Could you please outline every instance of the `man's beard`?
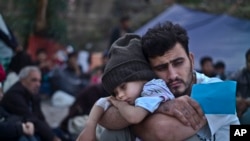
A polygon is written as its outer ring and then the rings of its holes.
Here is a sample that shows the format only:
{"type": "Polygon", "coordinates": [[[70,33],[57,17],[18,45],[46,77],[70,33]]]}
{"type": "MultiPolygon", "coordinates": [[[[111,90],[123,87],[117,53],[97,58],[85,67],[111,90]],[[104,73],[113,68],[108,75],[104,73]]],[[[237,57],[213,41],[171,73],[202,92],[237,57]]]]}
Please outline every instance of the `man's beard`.
{"type": "Polygon", "coordinates": [[[183,79],[177,78],[176,79],[169,82],[168,83],[168,84],[174,81],[176,81],[182,84],[184,88],[184,89],[185,90],[181,91],[177,89],[179,88],[173,89],[170,88],[171,92],[176,96],[174,97],[177,97],[185,95],[189,95],[191,94],[191,90],[193,82],[194,82],[195,78],[194,79],[195,75],[193,74],[193,70],[191,66],[188,76],[186,83],[183,79]]]}

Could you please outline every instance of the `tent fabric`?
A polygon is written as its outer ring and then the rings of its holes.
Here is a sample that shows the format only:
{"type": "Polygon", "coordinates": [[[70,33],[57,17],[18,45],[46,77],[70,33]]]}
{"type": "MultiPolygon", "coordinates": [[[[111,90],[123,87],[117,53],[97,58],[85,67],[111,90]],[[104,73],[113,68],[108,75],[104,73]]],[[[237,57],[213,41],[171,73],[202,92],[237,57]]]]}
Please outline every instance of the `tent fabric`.
{"type": "Polygon", "coordinates": [[[189,41],[189,45],[190,51],[194,53],[195,57],[195,67],[198,71],[200,69],[199,60],[204,56],[211,56],[215,62],[220,60],[225,62],[227,71],[232,72],[237,70],[245,66],[245,53],[250,47],[250,20],[236,18],[230,16],[226,14],[217,15],[208,13],[202,11],[190,9],[186,7],[182,6],[178,4],[175,4],[167,8],[167,9],[134,32],[142,36],[145,34],[148,29],[153,27],[159,23],[163,23],[166,21],[171,21],[176,24],[179,24],[184,27],[187,31],[190,38],[189,41]]]}

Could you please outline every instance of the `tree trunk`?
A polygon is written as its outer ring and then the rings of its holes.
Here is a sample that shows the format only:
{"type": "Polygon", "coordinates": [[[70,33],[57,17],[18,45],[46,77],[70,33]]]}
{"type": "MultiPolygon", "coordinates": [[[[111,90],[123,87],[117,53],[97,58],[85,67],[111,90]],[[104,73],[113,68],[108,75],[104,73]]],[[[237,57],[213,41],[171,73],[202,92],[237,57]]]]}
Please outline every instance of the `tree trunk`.
{"type": "Polygon", "coordinates": [[[37,0],[38,2],[38,7],[37,14],[36,23],[35,30],[36,32],[40,32],[44,30],[46,27],[47,22],[46,18],[46,14],[47,10],[48,0],[37,0]]]}

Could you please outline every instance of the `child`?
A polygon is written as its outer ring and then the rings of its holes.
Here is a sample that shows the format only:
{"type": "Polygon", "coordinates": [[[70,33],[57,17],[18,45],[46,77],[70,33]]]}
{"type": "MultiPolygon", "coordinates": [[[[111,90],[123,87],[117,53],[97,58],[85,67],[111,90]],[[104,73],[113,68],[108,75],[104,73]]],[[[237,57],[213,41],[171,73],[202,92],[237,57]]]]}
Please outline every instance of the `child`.
{"type": "Polygon", "coordinates": [[[110,102],[118,109],[120,113],[129,123],[134,124],[141,122],[149,113],[153,113],[158,107],[160,103],[174,98],[174,95],[170,91],[163,80],[159,79],[154,79],[156,77],[153,71],[152,71],[143,54],[141,46],[140,37],[134,34],[126,34],[126,35],[118,39],[112,46],[109,53],[109,59],[105,67],[104,73],[102,79],[102,84],[106,91],[114,96],[99,99],[96,103],[91,110],[88,120],[84,129],[79,136],[77,140],[80,141],[96,141],[96,136],[95,131],[99,120],[105,111],[109,106],[110,102]]]}

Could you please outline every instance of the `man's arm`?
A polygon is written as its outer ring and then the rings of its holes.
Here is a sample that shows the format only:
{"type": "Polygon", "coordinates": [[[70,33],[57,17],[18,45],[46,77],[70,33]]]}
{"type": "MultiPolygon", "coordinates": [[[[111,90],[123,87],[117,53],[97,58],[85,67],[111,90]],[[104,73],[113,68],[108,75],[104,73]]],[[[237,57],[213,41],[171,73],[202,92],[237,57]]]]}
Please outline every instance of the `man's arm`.
{"type": "Polygon", "coordinates": [[[96,141],[96,128],[99,120],[104,112],[104,109],[101,107],[95,104],[92,108],[87,121],[85,127],[79,135],[77,139],[77,141],[86,141],[84,140],[91,141],[96,141]]]}
{"type": "Polygon", "coordinates": [[[239,95],[236,99],[236,108],[238,117],[241,117],[250,105],[250,103],[249,99],[245,99],[240,96],[239,95]]]}
{"type": "MultiPolygon", "coordinates": [[[[193,100],[188,96],[181,96],[181,97],[162,103],[159,108],[157,112],[162,113],[171,117],[173,117],[180,121],[183,124],[188,126],[192,126],[194,129],[198,128],[200,124],[202,124],[205,118],[203,113],[198,103],[193,100]]],[[[106,128],[111,129],[121,129],[126,127],[130,125],[122,116],[119,112],[118,109],[113,106],[111,106],[104,114],[99,123],[100,124],[106,128]]]]}
{"type": "Polygon", "coordinates": [[[179,141],[184,140],[194,135],[200,128],[196,130],[195,131],[192,127],[183,125],[180,121],[173,117],[165,115],[158,113],[157,113],[147,117],[144,121],[139,124],[131,126],[133,131],[141,140],[146,141],[179,141]]]}
{"type": "Polygon", "coordinates": [[[116,107],[112,106],[110,106],[105,112],[100,121],[99,120],[99,124],[108,129],[112,129],[114,130],[121,129],[127,127],[131,124],[126,121],[120,113],[116,107]]]}
{"type": "Polygon", "coordinates": [[[192,136],[202,127],[206,124],[206,119],[205,119],[202,111],[198,104],[189,97],[187,96],[182,96],[173,100],[162,103],[156,113],[147,117],[144,121],[137,125],[133,126],[134,133],[143,140],[147,141],[151,141],[155,140],[162,141],[160,140],[166,141],[170,140],[171,141],[179,140],[183,140],[188,138],[192,136]]]}

